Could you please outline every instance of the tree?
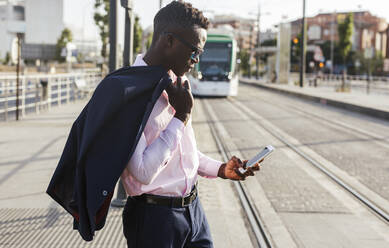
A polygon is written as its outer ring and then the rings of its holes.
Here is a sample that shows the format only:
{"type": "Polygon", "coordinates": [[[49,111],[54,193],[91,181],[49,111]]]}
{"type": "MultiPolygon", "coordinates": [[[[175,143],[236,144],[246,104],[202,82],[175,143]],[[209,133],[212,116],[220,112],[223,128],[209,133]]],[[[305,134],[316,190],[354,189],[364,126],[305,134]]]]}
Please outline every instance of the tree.
{"type": "Polygon", "coordinates": [[[342,91],[344,88],[345,80],[345,76],[347,69],[346,64],[346,60],[348,56],[352,46],[352,42],[351,40],[353,29],[353,14],[349,13],[344,19],[343,21],[341,20],[342,16],[338,16],[338,31],[339,41],[338,43],[339,53],[342,58],[343,65],[344,67],[342,85],[342,91]]]}
{"type": "Polygon", "coordinates": [[[3,65],[9,65],[11,59],[10,52],[7,52],[5,58],[3,62],[3,65]]]}
{"type": "Polygon", "coordinates": [[[142,45],[141,47],[142,39],[142,33],[143,31],[140,25],[139,21],[139,17],[137,16],[135,16],[134,29],[134,35],[133,46],[133,50],[134,54],[137,54],[141,52],[141,51],[142,45]]]}
{"type": "Polygon", "coordinates": [[[249,51],[248,53],[247,49],[243,49],[238,52],[238,57],[240,60],[240,70],[241,70],[243,75],[248,75],[249,68],[250,66],[249,62],[250,56],[249,51]]]}
{"type": "Polygon", "coordinates": [[[65,61],[65,58],[61,56],[62,50],[65,49],[66,49],[67,44],[73,40],[72,34],[70,30],[67,28],[65,28],[62,32],[60,36],[57,41],[56,48],[56,57],[58,61],[63,62],[65,61]]]}
{"type": "Polygon", "coordinates": [[[95,7],[94,20],[100,31],[100,36],[102,43],[102,47],[101,54],[105,61],[108,55],[107,51],[107,47],[109,40],[109,12],[110,0],[96,0],[95,5],[95,7]]]}
{"type": "Polygon", "coordinates": [[[153,32],[150,32],[146,39],[146,49],[149,49],[152,43],[153,32]]]}

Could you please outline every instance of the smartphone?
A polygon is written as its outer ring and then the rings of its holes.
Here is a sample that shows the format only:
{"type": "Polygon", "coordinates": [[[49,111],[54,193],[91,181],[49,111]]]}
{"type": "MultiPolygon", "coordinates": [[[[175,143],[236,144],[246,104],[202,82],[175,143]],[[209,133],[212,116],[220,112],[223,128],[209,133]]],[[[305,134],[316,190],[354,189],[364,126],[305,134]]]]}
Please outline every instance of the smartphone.
{"type": "MultiPolygon", "coordinates": [[[[253,166],[260,161],[266,157],[271,153],[274,151],[274,147],[271,145],[269,145],[267,146],[255,156],[249,160],[246,164],[246,169],[249,167],[253,166]]],[[[245,169],[241,168],[239,168],[239,170],[242,174],[243,173],[246,171],[245,169]]]]}

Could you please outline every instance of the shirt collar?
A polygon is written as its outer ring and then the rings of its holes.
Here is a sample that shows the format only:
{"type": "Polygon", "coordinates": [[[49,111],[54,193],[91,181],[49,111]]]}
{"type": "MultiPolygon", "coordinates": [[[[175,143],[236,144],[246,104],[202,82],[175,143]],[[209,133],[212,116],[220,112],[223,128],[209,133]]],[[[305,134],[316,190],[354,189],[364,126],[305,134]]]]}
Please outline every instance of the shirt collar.
{"type": "Polygon", "coordinates": [[[146,62],[143,59],[144,55],[142,54],[138,54],[132,66],[148,66],[146,62]]]}

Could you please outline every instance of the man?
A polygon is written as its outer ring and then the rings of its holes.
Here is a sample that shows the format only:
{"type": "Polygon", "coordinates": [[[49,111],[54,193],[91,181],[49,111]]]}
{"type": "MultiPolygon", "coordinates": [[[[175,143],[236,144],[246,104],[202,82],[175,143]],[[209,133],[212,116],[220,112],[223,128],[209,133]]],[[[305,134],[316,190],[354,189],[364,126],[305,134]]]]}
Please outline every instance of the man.
{"type": "Polygon", "coordinates": [[[121,176],[124,187],[129,196],[123,214],[123,230],[129,247],[213,247],[209,227],[197,195],[197,175],[210,178],[220,177],[225,179],[242,180],[249,175],[254,175],[254,171],[259,170],[258,164],[248,169],[245,174],[241,174],[238,169],[245,166],[243,161],[235,157],[224,163],[211,159],[197,150],[195,139],[191,123],[191,113],[193,105],[193,99],[188,81],[184,79],[184,74],[193,68],[203,50],[206,39],[209,22],[198,9],[193,8],[191,4],[179,1],[174,1],[159,11],[154,18],[154,32],[151,47],[144,56],[138,55],[133,66],[147,66],[162,65],[171,76],[174,82],[168,85],[155,104],[134,152],[131,157],[121,176]]]}

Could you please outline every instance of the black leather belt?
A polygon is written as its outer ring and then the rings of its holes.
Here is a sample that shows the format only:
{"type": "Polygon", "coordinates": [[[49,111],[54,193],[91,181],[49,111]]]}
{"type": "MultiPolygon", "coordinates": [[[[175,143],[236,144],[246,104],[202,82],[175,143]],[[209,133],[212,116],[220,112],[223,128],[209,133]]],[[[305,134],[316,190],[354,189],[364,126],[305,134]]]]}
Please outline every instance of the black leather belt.
{"type": "Polygon", "coordinates": [[[190,205],[197,197],[197,186],[196,188],[197,182],[188,196],[182,197],[174,197],[162,196],[147,194],[143,194],[138,196],[132,197],[134,198],[141,201],[146,203],[171,207],[184,207],[190,205]]]}

